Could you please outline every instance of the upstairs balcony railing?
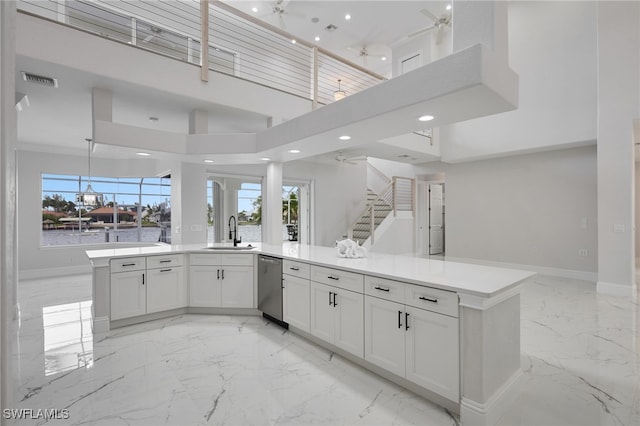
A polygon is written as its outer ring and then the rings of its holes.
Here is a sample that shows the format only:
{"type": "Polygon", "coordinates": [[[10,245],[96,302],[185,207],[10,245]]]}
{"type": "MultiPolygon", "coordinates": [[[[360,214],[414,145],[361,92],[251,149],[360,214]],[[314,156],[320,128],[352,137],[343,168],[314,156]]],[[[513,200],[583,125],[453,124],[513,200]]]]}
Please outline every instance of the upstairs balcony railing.
{"type": "Polygon", "coordinates": [[[18,0],[18,7],[20,11],[41,17],[134,47],[140,48],[184,62],[205,67],[213,71],[243,79],[310,100],[315,105],[325,105],[332,102],[340,79],[342,88],[349,95],[373,86],[385,79],[381,76],[306,41],[297,39],[293,44],[294,37],[278,28],[264,23],[220,1],[182,0],[161,1],[155,0],[126,1],[122,0],[18,0]],[[203,25],[208,25],[206,49],[202,49],[203,25]],[[208,9],[208,20],[204,20],[201,11],[208,9]],[[203,50],[207,56],[206,63],[202,62],[203,50]]]}

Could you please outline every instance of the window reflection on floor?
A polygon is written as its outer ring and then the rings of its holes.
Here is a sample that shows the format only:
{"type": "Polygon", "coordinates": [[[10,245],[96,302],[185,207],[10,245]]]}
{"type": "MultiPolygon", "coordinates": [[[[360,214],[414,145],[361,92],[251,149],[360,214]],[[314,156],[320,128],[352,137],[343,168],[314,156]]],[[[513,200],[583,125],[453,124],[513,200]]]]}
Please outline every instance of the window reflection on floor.
{"type": "Polygon", "coordinates": [[[91,325],[91,312],[92,300],[88,300],[66,304],[43,307],[44,346],[45,358],[45,376],[80,368],[90,368],[93,363],[93,345],[91,325]]]}

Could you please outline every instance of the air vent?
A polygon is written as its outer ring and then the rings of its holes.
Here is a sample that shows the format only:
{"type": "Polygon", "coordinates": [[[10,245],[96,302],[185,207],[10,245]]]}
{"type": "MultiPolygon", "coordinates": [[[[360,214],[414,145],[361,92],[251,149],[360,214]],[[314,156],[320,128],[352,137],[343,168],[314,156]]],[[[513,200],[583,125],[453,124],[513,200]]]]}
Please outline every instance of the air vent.
{"type": "Polygon", "coordinates": [[[331,32],[335,31],[338,28],[335,25],[331,24],[330,24],[325,27],[325,29],[326,31],[331,32]]]}
{"type": "Polygon", "coordinates": [[[24,81],[35,83],[50,87],[57,88],[58,84],[57,79],[45,76],[38,75],[23,71],[21,73],[24,81]]]}

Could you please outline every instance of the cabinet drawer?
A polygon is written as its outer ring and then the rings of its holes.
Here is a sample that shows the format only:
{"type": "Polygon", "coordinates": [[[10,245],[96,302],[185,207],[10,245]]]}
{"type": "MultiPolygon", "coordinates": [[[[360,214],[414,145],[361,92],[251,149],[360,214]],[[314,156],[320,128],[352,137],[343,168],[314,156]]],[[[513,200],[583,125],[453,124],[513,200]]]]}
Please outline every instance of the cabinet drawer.
{"type": "Polygon", "coordinates": [[[411,306],[455,317],[459,317],[458,308],[458,295],[454,292],[437,289],[411,284],[405,284],[405,304],[411,306]]]}
{"type": "Polygon", "coordinates": [[[130,271],[143,270],[146,268],[145,257],[131,257],[129,258],[122,258],[112,259],[110,262],[110,272],[113,273],[127,272],[130,271]]]}
{"type": "Polygon", "coordinates": [[[189,265],[210,266],[220,266],[221,254],[201,254],[193,253],[189,255],[189,265]]]}
{"type": "Polygon", "coordinates": [[[294,276],[306,279],[309,279],[310,275],[310,265],[305,263],[295,261],[287,260],[283,260],[283,274],[294,276]]]}
{"type": "Polygon", "coordinates": [[[370,276],[365,276],[365,294],[376,297],[400,303],[404,303],[405,297],[405,283],[397,281],[381,278],[370,276]]]}
{"type": "Polygon", "coordinates": [[[317,282],[353,291],[362,294],[364,289],[364,276],[360,274],[329,268],[317,266],[310,266],[311,276],[311,280],[317,282]]]}
{"type": "Polygon", "coordinates": [[[175,255],[153,256],[147,257],[147,269],[153,269],[171,267],[182,266],[183,262],[183,255],[175,255]]]}
{"type": "Polygon", "coordinates": [[[250,254],[220,254],[221,258],[220,262],[221,265],[238,266],[253,266],[254,262],[254,255],[250,254]]]}

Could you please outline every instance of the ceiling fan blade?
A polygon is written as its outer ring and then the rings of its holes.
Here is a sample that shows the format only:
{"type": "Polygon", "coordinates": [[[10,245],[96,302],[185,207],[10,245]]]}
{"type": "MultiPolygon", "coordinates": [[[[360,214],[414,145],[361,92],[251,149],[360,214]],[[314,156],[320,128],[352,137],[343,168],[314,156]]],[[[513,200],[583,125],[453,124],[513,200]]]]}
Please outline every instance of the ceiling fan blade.
{"type": "Polygon", "coordinates": [[[282,30],[286,30],[286,24],[284,18],[282,14],[279,14],[278,17],[279,22],[279,26],[282,30]]]}
{"type": "Polygon", "coordinates": [[[441,43],[444,29],[443,26],[439,26],[437,31],[436,38],[436,45],[438,45],[441,43]]]}
{"type": "Polygon", "coordinates": [[[436,22],[440,19],[427,9],[426,8],[421,10],[420,11],[420,12],[435,22],[436,22]]]}
{"type": "Polygon", "coordinates": [[[144,42],[148,43],[154,36],[155,35],[151,34],[149,35],[143,39],[143,43],[144,42]]]}
{"type": "Polygon", "coordinates": [[[308,16],[306,14],[293,12],[293,13],[287,11],[285,13],[287,16],[297,18],[304,19],[308,16]]]}
{"type": "Polygon", "coordinates": [[[407,35],[408,38],[411,38],[422,34],[432,30],[436,28],[436,26],[434,25],[414,32],[407,35]]]}

